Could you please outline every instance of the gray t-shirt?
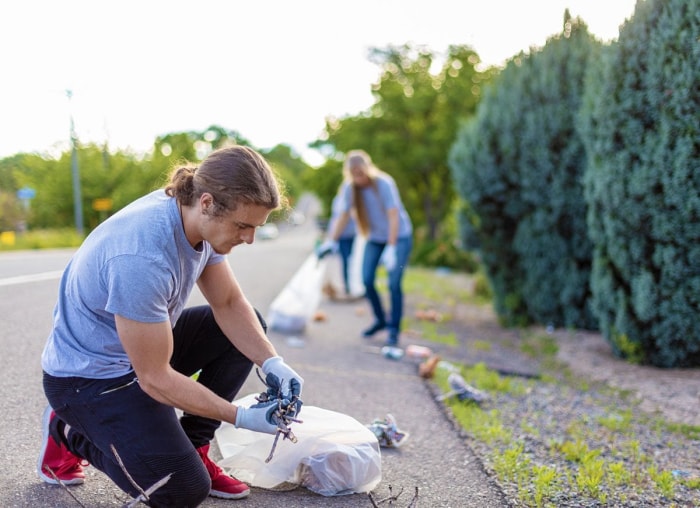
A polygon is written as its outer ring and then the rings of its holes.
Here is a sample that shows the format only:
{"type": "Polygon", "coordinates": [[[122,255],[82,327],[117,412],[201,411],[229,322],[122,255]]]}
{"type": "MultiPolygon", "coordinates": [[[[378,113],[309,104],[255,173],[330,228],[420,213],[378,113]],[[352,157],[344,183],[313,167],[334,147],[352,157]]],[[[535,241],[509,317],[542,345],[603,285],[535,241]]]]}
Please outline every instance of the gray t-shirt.
{"type": "MultiPolygon", "coordinates": [[[[383,243],[388,242],[389,224],[386,210],[397,209],[399,220],[398,238],[404,238],[412,235],[412,224],[409,216],[400,198],[397,186],[392,177],[384,172],[375,176],[376,188],[370,185],[360,190],[367,214],[370,230],[368,240],[383,243]]],[[[341,191],[342,201],[338,209],[349,212],[353,205],[353,197],[352,186],[351,182],[345,182],[341,191]]]]}
{"type": "Polygon", "coordinates": [[[114,315],[119,315],[132,320],[149,323],[168,322],[173,326],[180,315],[196,282],[206,266],[224,261],[225,257],[215,253],[206,241],[198,252],[186,239],[176,201],[161,189],[134,201],[101,224],[88,236],[67,265],[60,282],[58,300],[53,312],[53,326],[42,355],[42,367],[49,374],[60,377],[74,376],[98,379],[114,378],[129,373],[133,369],[117,334],[114,315]]]}
{"type": "MultiPolygon", "coordinates": [[[[334,228],[339,216],[344,212],[343,208],[343,200],[339,194],[337,194],[332,201],[332,211],[331,218],[329,222],[328,231],[332,232],[334,228]]],[[[346,225],[341,233],[340,231],[339,239],[350,239],[355,237],[356,233],[356,226],[353,218],[349,217],[346,225]]]]}

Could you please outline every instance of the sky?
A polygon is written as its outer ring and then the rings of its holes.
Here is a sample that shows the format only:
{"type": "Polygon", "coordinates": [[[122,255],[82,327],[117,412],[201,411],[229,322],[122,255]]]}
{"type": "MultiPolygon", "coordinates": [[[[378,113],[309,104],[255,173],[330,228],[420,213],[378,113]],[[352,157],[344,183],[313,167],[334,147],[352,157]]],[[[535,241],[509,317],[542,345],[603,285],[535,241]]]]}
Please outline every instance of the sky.
{"type": "Polygon", "coordinates": [[[501,65],[520,52],[543,46],[548,38],[561,32],[565,8],[585,21],[591,33],[606,42],[617,38],[620,25],[634,13],[636,0],[341,0],[14,0],[0,5],[0,158],[21,152],[56,153],[69,148],[71,119],[80,142],[108,143],[110,148],[145,153],[157,137],[171,132],[202,131],[213,124],[237,132],[261,150],[287,143],[312,166],[321,162],[319,154],[306,146],[320,136],[327,117],[355,116],[374,104],[370,86],[379,80],[380,69],[368,60],[368,49],[406,44],[420,45],[440,55],[452,44],[471,45],[485,65],[501,65]]]}

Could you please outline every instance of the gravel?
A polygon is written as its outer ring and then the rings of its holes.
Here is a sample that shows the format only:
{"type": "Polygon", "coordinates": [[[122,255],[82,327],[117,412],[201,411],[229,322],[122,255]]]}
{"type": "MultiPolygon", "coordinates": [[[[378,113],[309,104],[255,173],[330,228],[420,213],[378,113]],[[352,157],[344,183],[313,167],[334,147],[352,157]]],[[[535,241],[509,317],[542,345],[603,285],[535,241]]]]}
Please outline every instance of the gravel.
{"type": "MultiPolygon", "coordinates": [[[[485,365],[502,374],[499,379],[509,386],[504,390],[478,384],[489,382],[469,369],[461,371],[465,380],[476,388],[488,393],[489,399],[479,404],[483,416],[491,419],[486,424],[472,423],[469,428],[462,428],[455,415],[465,411],[460,406],[477,403],[459,401],[454,397],[439,403],[465,442],[481,460],[486,471],[502,489],[511,506],[583,507],[700,507],[700,369],[672,370],[633,365],[613,356],[600,335],[563,330],[515,330],[501,328],[490,308],[457,301],[446,306],[423,300],[415,293],[409,297],[408,313],[429,305],[448,318],[439,324],[441,331],[457,337],[459,344],[447,346],[424,340],[418,323],[407,333],[412,343],[429,346],[443,359],[435,379],[427,382],[436,397],[448,389],[442,367],[485,365]],[[540,341],[545,337],[556,345],[557,354],[523,354],[522,343],[533,336],[540,341]]],[[[442,281],[467,285],[453,274],[442,281]]]]}
{"type": "MultiPolygon", "coordinates": [[[[623,395],[604,386],[594,386],[584,390],[573,388],[567,384],[529,380],[517,380],[513,383],[524,388],[522,394],[494,393],[489,401],[482,404],[482,411],[495,412],[508,438],[491,442],[473,435],[469,430],[459,430],[477,455],[481,458],[488,473],[495,477],[513,506],[539,506],[534,495],[539,491],[534,470],[539,465],[556,471],[556,479],[549,490],[539,487],[544,496],[540,506],[573,507],[626,506],[635,507],[700,506],[700,489],[690,489],[682,480],[700,478],[699,459],[700,441],[691,439],[669,429],[662,422],[635,411],[633,402],[623,395]],[[585,477],[584,464],[592,464],[603,460],[603,477],[598,481],[593,480],[588,488],[577,483],[585,477]],[[671,475],[672,495],[656,486],[649,473],[652,468],[671,475]],[[515,469],[510,475],[495,472],[501,463],[501,471],[517,462],[507,462],[508,450],[522,447],[515,469]],[[610,471],[610,464],[618,464],[620,481],[610,471]]],[[[451,404],[469,404],[452,400],[451,404]]],[[[445,406],[448,416],[453,412],[445,406]]]]}

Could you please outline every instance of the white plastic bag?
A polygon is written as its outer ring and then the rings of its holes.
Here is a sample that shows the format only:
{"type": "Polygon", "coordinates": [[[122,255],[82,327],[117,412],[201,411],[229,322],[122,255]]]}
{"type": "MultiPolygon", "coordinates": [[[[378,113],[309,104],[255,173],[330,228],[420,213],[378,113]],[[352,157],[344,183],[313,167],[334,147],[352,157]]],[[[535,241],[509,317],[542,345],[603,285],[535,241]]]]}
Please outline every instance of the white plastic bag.
{"type": "MultiPolygon", "coordinates": [[[[333,496],[369,492],[381,482],[381,455],[377,438],[367,427],[348,415],[305,405],[300,414],[301,423],[293,423],[292,430],[299,441],[293,443],[280,437],[272,459],[266,464],[275,436],[235,428],[232,424],[223,423],[216,433],[216,439],[223,458],[218,464],[238,479],[252,486],[275,490],[290,490],[300,486],[325,496],[333,496]]],[[[254,393],[233,403],[247,407],[256,402],[254,393]]]]}
{"type": "Polygon", "coordinates": [[[317,309],[320,303],[322,295],[322,287],[326,266],[325,261],[316,259],[318,257],[313,252],[305,261],[270,305],[266,321],[269,329],[284,333],[299,333],[303,331],[317,309]]]}
{"type": "Polygon", "coordinates": [[[366,240],[363,236],[358,234],[354,239],[353,246],[349,260],[349,277],[350,295],[354,297],[360,297],[365,295],[365,289],[362,277],[362,265],[366,240]]]}

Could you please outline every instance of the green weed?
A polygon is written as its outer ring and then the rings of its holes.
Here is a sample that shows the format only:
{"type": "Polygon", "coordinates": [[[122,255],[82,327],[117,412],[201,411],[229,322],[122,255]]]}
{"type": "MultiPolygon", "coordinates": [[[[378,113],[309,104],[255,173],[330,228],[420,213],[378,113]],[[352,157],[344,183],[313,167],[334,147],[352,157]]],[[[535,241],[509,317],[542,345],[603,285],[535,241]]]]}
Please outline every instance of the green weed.
{"type": "Polygon", "coordinates": [[[533,467],[534,498],[535,506],[539,507],[543,506],[544,500],[550,498],[555,493],[558,486],[558,481],[556,469],[548,466],[539,466],[537,465],[533,467]]]}
{"type": "Polygon", "coordinates": [[[659,472],[655,466],[651,466],[646,470],[650,477],[664,497],[668,499],[672,499],[674,495],[674,491],[676,482],[673,474],[669,471],[663,471],[659,472]]]}
{"type": "Polygon", "coordinates": [[[606,502],[605,495],[600,491],[605,473],[605,461],[601,459],[590,459],[581,462],[576,479],[576,484],[581,492],[599,500],[602,502],[606,502]]]}
{"type": "Polygon", "coordinates": [[[607,467],[607,473],[606,478],[610,485],[614,486],[619,485],[625,485],[630,483],[632,477],[625,464],[621,462],[615,462],[613,463],[609,463],[607,467]]]}
{"type": "Polygon", "coordinates": [[[598,423],[609,430],[615,432],[624,433],[629,430],[630,423],[632,420],[632,411],[628,409],[624,411],[611,413],[607,416],[597,418],[598,423]]]}

